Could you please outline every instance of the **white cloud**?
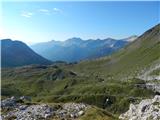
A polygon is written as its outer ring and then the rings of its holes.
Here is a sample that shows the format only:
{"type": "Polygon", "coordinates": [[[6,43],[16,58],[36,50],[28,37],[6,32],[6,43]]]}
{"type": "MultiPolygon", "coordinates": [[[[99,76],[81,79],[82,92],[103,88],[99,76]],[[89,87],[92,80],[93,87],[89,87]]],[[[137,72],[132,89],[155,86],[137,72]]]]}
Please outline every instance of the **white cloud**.
{"type": "Polygon", "coordinates": [[[58,8],[53,8],[53,11],[56,12],[62,12],[62,10],[58,8]]]}
{"type": "Polygon", "coordinates": [[[55,8],[51,9],[39,9],[38,11],[43,14],[50,15],[54,13],[61,13],[62,11],[62,10],[58,8],[55,8]]]}
{"type": "Polygon", "coordinates": [[[35,14],[42,13],[40,14],[49,15],[56,13],[62,13],[62,10],[58,8],[54,8],[52,9],[39,9],[36,11],[33,12],[35,13],[31,12],[23,11],[21,14],[22,17],[30,18],[31,17],[35,14]]]}
{"type": "Polygon", "coordinates": [[[38,11],[43,12],[49,12],[49,10],[45,9],[41,9],[38,11]]]}
{"type": "Polygon", "coordinates": [[[23,12],[22,11],[21,16],[28,18],[29,18],[34,15],[33,14],[32,12],[31,12],[23,12]]]}
{"type": "Polygon", "coordinates": [[[50,10],[46,9],[39,9],[39,13],[40,12],[44,14],[50,15],[50,10]]]}

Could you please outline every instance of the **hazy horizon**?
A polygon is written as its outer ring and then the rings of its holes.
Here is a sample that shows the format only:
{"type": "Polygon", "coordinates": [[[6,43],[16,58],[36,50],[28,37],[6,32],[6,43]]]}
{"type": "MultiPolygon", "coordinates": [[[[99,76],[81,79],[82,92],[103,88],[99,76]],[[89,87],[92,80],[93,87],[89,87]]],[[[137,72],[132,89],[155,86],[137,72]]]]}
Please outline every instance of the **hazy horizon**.
{"type": "Polygon", "coordinates": [[[84,41],[89,40],[102,40],[109,39],[110,38],[115,40],[120,40],[134,36],[135,36],[139,37],[136,35],[130,35],[132,36],[128,36],[123,38],[119,38],[119,39],[117,37],[117,39],[109,37],[102,39],[99,38],[95,39],[89,39],[91,38],[87,39],[83,39],[79,37],[73,37],[63,40],[56,40],[54,39],[50,40],[46,41],[48,40],[45,41],[32,43],[27,43],[24,41],[16,39],[8,38],[1,38],[1,40],[10,39],[13,41],[19,41],[23,42],[28,45],[30,46],[33,45],[40,43],[42,43],[54,41],[64,42],[70,39],[75,38],[79,38],[84,41]]]}

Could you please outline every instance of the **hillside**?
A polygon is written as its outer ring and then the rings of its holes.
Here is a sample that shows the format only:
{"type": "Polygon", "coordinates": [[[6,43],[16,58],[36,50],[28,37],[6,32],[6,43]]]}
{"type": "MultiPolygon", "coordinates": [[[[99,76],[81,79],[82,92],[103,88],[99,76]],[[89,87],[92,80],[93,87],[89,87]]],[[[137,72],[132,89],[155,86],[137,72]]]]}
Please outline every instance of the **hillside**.
{"type": "MultiPolygon", "coordinates": [[[[6,69],[2,69],[2,97],[15,96],[23,96],[21,95],[32,96],[33,102],[44,103],[53,103],[81,102],[98,107],[104,110],[97,114],[102,120],[105,119],[105,112],[107,111],[117,116],[127,111],[130,103],[136,103],[146,98],[150,98],[157,94],[160,94],[157,90],[151,88],[156,86],[155,84],[159,86],[159,80],[154,77],[151,81],[147,81],[147,79],[142,79],[141,75],[148,73],[147,75],[154,75],[159,76],[160,52],[160,24],[159,24],[147,31],[136,40],[119,51],[115,53],[110,56],[99,58],[101,59],[89,60],[83,61],[77,64],[66,64],[42,65],[36,65],[21,67],[6,69]]],[[[89,115],[87,116],[82,116],[82,118],[87,119],[92,119],[93,114],[89,115]]]]}
{"type": "Polygon", "coordinates": [[[38,43],[34,45],[31,46],[32,49],[39,54],[48,59],[54,61],[59,61],[73,62],[87,59],[91,59],[98,58],[104,56],[109,55],[114,52],[117,51],[125,46],[129,43],[128,41],[132,40],[132,41],[138,37],[134,36],[131,36],[131,37],[119,40],[114,39],[110,38],[104,39],[103,40],[99,39],[94,40],[92,39],[87,40],[83,40],[80,38],[71,38],[65,41],[51,41],[42,43],[38,43]]]}
{"type": "Polygon", "coordinates": [[[42,57],[29,48],[25,43],[18,41],[13,41],[10,39],[2,39],[1,42],[1,66],[4,67],[11,67],[27,65],[34,64],[49,64],[52,63],[48,60],[42,57]]]}
{"type": "Polygon", "coordinates": [[[154,66],[158,64],[160,64],[160,24],[159,24],[147,31],[137,39],[133,42],[116,53],[110,56],[104,57],[96,60],[90,61],[83,61],[75,66],[73,66],[73,69],[83,73],[90,74],[95,74],[106,77],[109,76],[110,76],[114,77],[118,79],[122,78],[122,79],[126,78],[127,79],[131,77],[132,78],[138,75],[143,71],[149,67],[154,66]]]}

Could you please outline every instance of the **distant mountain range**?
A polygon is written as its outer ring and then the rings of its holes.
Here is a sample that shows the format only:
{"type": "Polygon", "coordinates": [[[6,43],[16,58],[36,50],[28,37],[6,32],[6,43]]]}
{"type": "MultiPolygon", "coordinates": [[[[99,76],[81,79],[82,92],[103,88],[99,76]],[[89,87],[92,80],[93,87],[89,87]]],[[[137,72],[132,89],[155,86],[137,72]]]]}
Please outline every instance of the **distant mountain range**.
{"type": "Polygon", "coordinates": [[[5,39],[1,40],[1,66],[4,67],[11,67],[27,65],[34,64],[49,64],[52,62],[42,57],[36,53],[31,49],[24,43],[19,41],[13,41],[10,39],[5,39]]]}
{"type": "Polygon", "coordinates": [[[54,61],[60,61],[73,62],[88,59],[92,59],[104,56],[109,55],[114,52],[122,48],[126,45],[131,41],[135,40],[138,37],[136,36],[132,36],[127,38],[118,40],[110,38],[104,39],[103,40],[99,39],[94,40],[92,39],[87,40],[83,40],[80,38],[76,38],[76,37],[69,39],[65,41],[55,41],[53,40],[48,42],[38,43],[34,45],[31,46],[32,49],[39,54],[47,59],[54,61]]]}

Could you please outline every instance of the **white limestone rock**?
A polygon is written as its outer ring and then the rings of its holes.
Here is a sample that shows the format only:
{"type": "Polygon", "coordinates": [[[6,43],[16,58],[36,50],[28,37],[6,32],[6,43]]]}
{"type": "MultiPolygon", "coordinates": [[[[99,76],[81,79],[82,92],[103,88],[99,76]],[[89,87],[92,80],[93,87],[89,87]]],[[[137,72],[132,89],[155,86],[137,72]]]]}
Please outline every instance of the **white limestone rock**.
{"type": "Polygon", "coordinates": [[[120,115],[119,118],[119,119],[124,120],[160,120],[160,96],[158,95],[157,95],[152,99],[148,99],[142,100],[139,104],[133,105],[135,104],[131,104],[128,111],[125,113],[120,115]]]}

